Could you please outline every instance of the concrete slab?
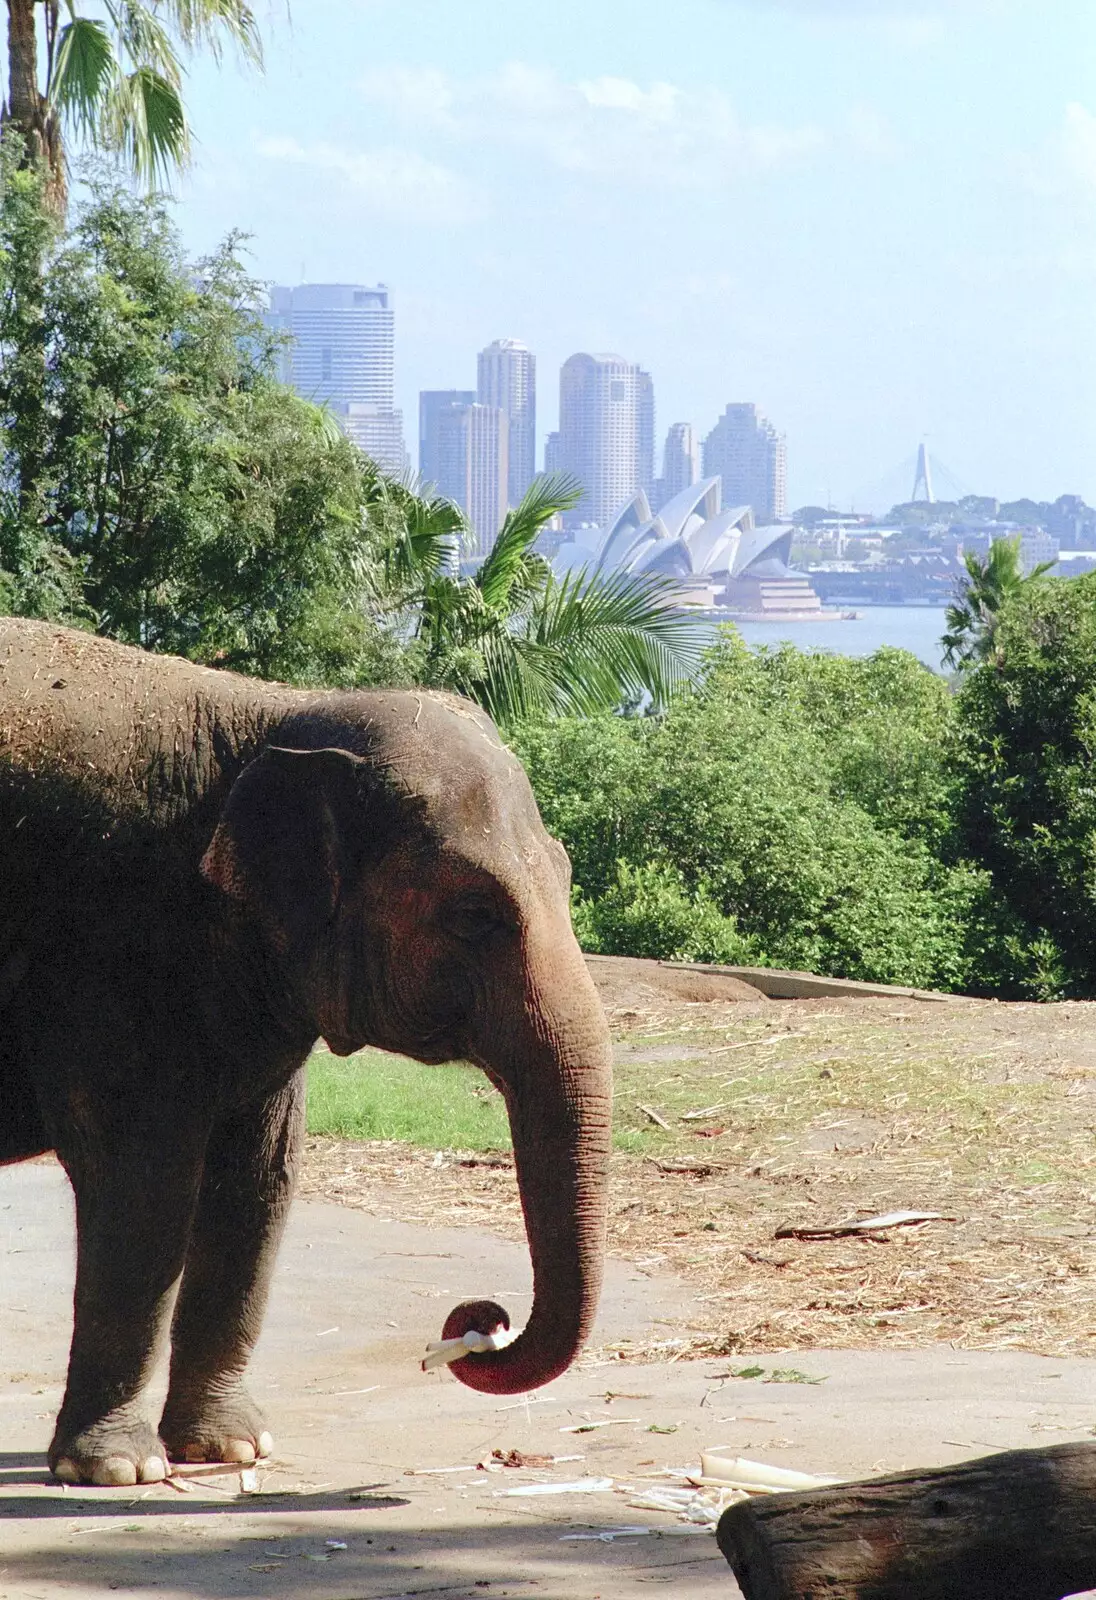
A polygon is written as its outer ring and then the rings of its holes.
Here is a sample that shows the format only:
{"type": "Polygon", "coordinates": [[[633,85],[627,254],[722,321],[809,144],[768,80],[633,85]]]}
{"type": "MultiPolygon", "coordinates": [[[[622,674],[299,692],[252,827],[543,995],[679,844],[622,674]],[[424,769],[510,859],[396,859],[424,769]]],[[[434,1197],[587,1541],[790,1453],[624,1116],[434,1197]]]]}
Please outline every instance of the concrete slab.
{"type": "MultiPolygon", "coordinates": [[[[121,1591],[135,1600],[286,1596],[290,1600],[402,1600],[406,1597],[532,1596],[540,1600],[636,1600],[651,1594],[733,1600],[739,1592],[710,1535],[679,1528],[668,1516],[631,1510],[618,1492],[523,1499],[501,1493],[515,1486],[593,1474],[629,1484],[662,1466],[695,1463],[701,1447],[719,1443],[756,1458],[842,1476],[952,1462],[990,1450],[1090,1438],[1096,1423],[1096,1363],[1007,1353],[798,1351],[785,1364],[822,1383],[767,1383],[721,1376],[747,1360],[648,1365],[587,1361],[536,1396],[514,1402],[475,1395],[444,1374],[421,1374],[417,1359],[455,1301],[474,1295],[498,1298],[521,1323],[529,1304],[529,1269],[524,1250],[472,1230],[425,1230],[315,1201],[296,1206],[251,1384],[269,1412],[279,1454],[260,1474],[260,1495],[240,1495],[237,1474],[191,1478],[188,1493],[169,1485],[123,1490],[65,1490],[49,1481],[43,1457],[61,1392],[69,1331],[73,1253],[71,1199],[58,1168],[39,1162],[0,1171],[0,1600],[51,1600],[121,1591]],[[509,1449],[584,1458],[546,1471],[476,1470],[476,1462],[509,1449]],[[628,1524],[651,1527],[651,1534],[607,1542],[572,1538],[628,1524]],[[614,1424],[585,1433],[562,1433],[589,1420],[614,1424]]],[[[683,1284],[611,1263],[600,1332],[603,1337],[674,1336],[697,1304],[683,1284]]]]}

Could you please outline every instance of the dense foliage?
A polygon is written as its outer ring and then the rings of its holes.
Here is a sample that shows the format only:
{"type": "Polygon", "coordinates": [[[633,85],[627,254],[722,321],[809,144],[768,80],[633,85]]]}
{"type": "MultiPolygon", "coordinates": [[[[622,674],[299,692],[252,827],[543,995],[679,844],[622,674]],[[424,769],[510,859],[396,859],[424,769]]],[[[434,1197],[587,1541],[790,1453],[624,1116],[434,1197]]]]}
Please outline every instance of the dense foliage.
{"type": "Polygon", "coordinates": [[[34,288],[44,225],[33,174],[8,171],[0,202],[0,566],[10,609],[89,625],[125,641],[263,674],[301,681],[368,682],[399,655],[363,605],[372,573],[360,509],[370,489],[370,470],[328,417],[274,380],[273,348],[259,312],[260,290],[241,265],[235,240],[192,271],[162,206],[105,187],[97,189],[70,236],[57,242],[37,295],[34,288]]]}
{"type": "Polygon", "coordinates": [[[781,649],[752,655],[728,629],[696,678],[696,628],[666,606],[661,581],[554,575],[535,547],[543,523],[574,491],[562,480],[539,480],[477,572],[461,574],[456,558],[466,531],[458,509],[382,475],[322,412],[276,380],[277,344],[262,320],[263,297],[233,239],[204,263],[188,263],[164,205],[99,182],[67,232],[43,203],[43,176],[21,164],[9,138],[0,143],[0,611],[51,618],[245,672],[313,685],[428,684],[467,692],[502,720],[528,766],[547,824],[568,846],[574,866],[576,928],[588,949],[671,958],[778,964],[853,977],[1012,996],[1096,995],[1096,782],[1096,576],[1067,581],[1021,577],[1012,548],[970,571],[970,590],[955,606],[957,689],[899,650],[860,660],[781,649]]]}
{"type": "Polygon", "coordinates": [[[608,953],[772,964],[858,978],[968,991],[1046,993],[1045,951],[1032,948],[1012,907],[997,896],[988,866],[963,850],[956,823],[965,797],[957,703],[945,682],[904,652],[885,649],[866,661],[783,649],[751,655],[729,630],[711,656],[703,685],[678,701],[663,718],[565,720],[524,727],[516,737],[548,826],[567,844],[574,866],[576,926],[586,947],[608,953]]]}
{"type": "Polygon", "coordinates": [[[1096,573],[1073,580],[1047,582],[1027,588],[1006,611],[999,626],[996,659],[966,676],[958,698],[957,717],[960,729],[960,823],[965,849],[991,874],[997,896],[1009,904],[1020,924],[1016,939],[1043,968],[1045,992],[1096,996],[1096,573]]]}
{"type": "Polygon", "coordinates": [[[564,478],[540,479],[511,513],[478,572],[461,573],[459,555],[468,530],[457,507],[384,476],[341,432],[331,415],[303,400],[276,378],[277,340],[263,323],[263,288],[248,275],[234,237],[207,261],[188,263],[165,205],[99,181],[67,234],[43,203],[43,174],[20,166],[20,151],[9,137],[0,148],[0,604],[13,611],[85,625],[124,641],[263,676],[324,685],[407,682],[459,689],[506,721],[520,714],[614,709],[627,699],[662,705],[697,665],[701,645],[692,621],[667,603],[671,583],[662,577],[578,574],[559,581],[534,547],[546,521],[573,502],[578,488],[564,478]]]}

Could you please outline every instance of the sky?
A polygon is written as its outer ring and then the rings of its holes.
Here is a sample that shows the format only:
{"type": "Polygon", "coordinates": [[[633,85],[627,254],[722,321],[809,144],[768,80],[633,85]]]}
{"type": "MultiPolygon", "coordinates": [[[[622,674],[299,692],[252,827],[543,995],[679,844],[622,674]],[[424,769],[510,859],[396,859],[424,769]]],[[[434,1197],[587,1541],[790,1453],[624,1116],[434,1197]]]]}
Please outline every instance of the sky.
{"type": "Polygon", "coordinates": [[[177,189],[187,247],[201,253],[234,227],[247,231],[255,274],[272,281],[386,282],[396,305],[397,396],[414,453],[419,389],[475,387],[475,353],[494,337],[520,337],[537,354],[539,438],[556,424],[559,364],[577,350],[616,351],[653,373],[659,438],[679,419],[707,433],[728,401],[755,401],[788,439],[789,503],[882,509],[912,489],[912,461],[921,438],[961,489],[1008,499],[1077,493],[1096,503],[1096,7],[1091,0],[552,0],[296,0],[256,0],[268,44],[265,75],[195,62],[188,89],[197,160],[177,189]]]}

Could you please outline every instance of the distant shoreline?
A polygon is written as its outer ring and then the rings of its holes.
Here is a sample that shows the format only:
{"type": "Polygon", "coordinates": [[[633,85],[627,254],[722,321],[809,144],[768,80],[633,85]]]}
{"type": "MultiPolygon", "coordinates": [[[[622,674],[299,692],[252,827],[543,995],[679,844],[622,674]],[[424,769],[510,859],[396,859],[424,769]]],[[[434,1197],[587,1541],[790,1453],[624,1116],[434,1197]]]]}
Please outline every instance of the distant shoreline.
{"type": "Polygon", "coordinates": [[[882,647],[908,650],[936,673],[946,673],[940,639],[946,630],[945,606],[924,604],[858,605],[841,610],[856,610],[856,617],[836,626],[832,620],[819,621],[817,615],[801,619],[735,621],[726,616],[703,613],[697,617],[698,625],[716,632],[720,626],[733,626],[750,649],[776,649],[786,643],[802,650],[859,657],[869,656],[882,647]]]}

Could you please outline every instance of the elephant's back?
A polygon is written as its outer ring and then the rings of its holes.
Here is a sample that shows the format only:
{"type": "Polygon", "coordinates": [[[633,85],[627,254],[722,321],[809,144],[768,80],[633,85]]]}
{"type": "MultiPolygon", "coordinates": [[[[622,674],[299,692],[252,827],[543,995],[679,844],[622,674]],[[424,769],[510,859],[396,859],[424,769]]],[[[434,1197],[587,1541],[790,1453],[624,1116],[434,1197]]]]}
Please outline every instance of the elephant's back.
{"type": "Polygon", "coordinates": [[[166,884],[211,832],[224,794],[239,769],[262,743],[267,729],[298,697],[295,691],[134,649],[96,636],[35,621],[0,618],[0,976],[6,951],[36,905],[65,900],[73,906],[121,894],[127,883],[166,884]]]}
{"type": "Polygon", "coordinates": [[[8,769],[61,778],[92,790],[112,808],[152,810],[202,794],[223,767],[261,738],[263,728],[298,701],[296,691],[209,668],[176,657],[153,654],[90,634],[26,619],[0,618],[0,761],[8,769]]]}

